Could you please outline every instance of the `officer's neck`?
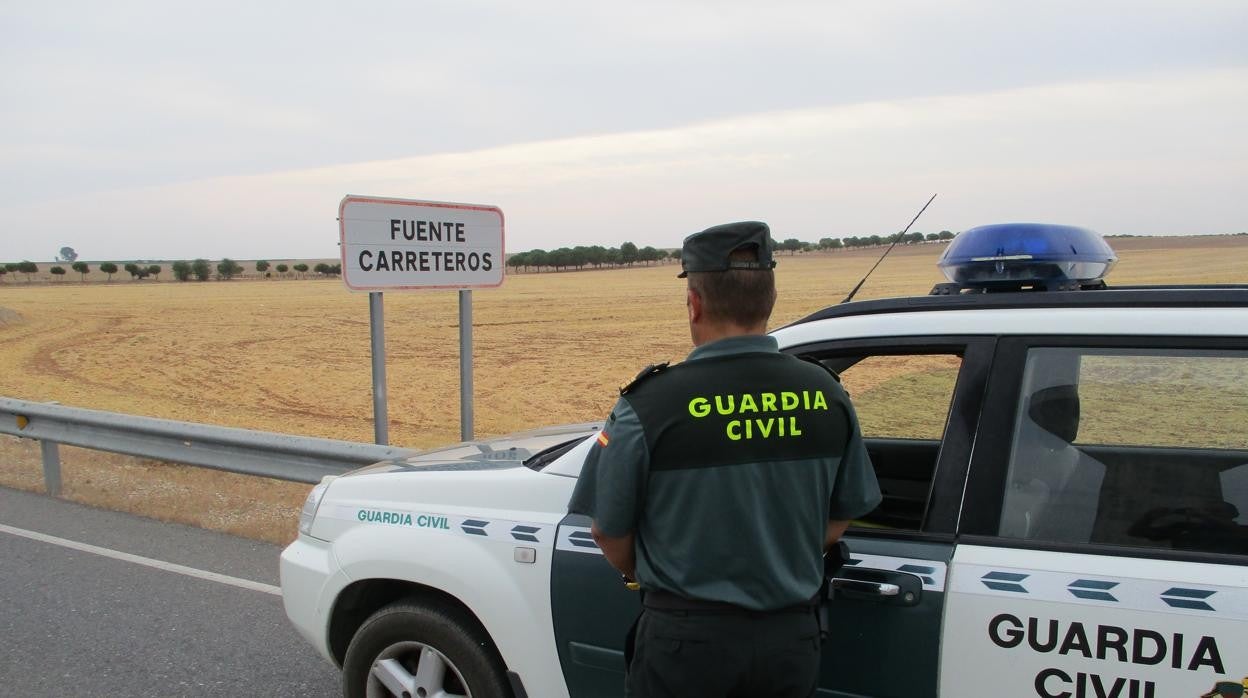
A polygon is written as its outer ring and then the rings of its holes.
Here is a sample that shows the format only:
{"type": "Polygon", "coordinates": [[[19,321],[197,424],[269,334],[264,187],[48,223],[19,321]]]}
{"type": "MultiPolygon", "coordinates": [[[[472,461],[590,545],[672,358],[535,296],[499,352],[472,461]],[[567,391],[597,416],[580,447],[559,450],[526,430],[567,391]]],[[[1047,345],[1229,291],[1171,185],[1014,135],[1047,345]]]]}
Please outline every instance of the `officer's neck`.
{"type": "Polygon", "coordinates": [[[690,324],[692,341],[695,347],[699,347],[705,344],[732,337],[762,335],[766,333],[766,325],[762,324],[755,326],[745,327],[731,323],[708,323],[699,322],[690,324]]]}

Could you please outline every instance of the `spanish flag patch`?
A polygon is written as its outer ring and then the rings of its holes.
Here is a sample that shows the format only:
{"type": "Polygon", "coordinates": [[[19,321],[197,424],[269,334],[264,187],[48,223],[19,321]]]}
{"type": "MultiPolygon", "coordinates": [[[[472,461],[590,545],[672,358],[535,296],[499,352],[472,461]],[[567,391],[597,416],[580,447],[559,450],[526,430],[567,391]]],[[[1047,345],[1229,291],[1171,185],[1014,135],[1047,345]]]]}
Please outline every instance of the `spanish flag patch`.
{"type": "Polygon", "coordinates": [[[605,431],[600,431],[597,436],[596,440],[600,446],[605,447],[609,444],[609,437],[605,431]]]}

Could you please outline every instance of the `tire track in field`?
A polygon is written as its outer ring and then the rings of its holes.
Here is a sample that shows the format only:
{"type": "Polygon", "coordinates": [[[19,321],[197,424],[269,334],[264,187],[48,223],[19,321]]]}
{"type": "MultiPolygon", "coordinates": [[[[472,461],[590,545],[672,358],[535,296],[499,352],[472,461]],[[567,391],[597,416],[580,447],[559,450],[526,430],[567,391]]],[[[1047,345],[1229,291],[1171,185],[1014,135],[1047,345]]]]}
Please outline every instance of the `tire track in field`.
{"type": "MultiPolygon", "coordinates": [[[[128,335],[129,323],[135,316],[112,316],[90,321],[90,325],[84,328],[82,323],[52,322],[31,329],[23,334],[22,340],[29,345],[29,354],[22,363],[29,378],[52,380],[72,385],[79,390],[85,388],[94,389],[98,396],[109,394],[134,402],[144,401],[150,404],[166,401],[179,402],[178,395],[194,395],[194,400],[202,406],[236,409],[236,403],[227,397],[216,397],[202,388],[215,376],[195,376],[190,381],[170,373],[158,387],[148,387],[140,383],[128,382],[122,387],[110,380],[91,377],[82,372],[66,368],[56,357],[61,351],[77,347],[99,345],[98,336],[104,333],[128,335]]],[[[371,422],[371,418],[311,409],[309,405],[269,389],[262,389],[261,393],[267,400],[266,409],[288,415],[342,421],[371,422]]],[[[284,342],[289,339],[277,337],[238,340],[232,343],[245,350],[259,344],[284,342]]],[[[100,405],[97,409],[117,409],[100,405]]]]}
{"type": "Polygon", "coordinates": [[[265,401],[263,404],[266,410],[272,408],[286,414],[325,419],[330,419],[340,422],[345,421],[366,422],[371,424],[372,418],[371,414],[364,416],[355,415],[348,412],[335,412],[313,409],[311,404],[277,392],[270,388],[260,387],[258,390],[265,401]]]}
{"type": "Polygon", "coordinates": [[[76,372],[65,369],[57,359],[55,354],[64,349],[89,343],[89,339],[108,328],[110,322],[128,320],[129,316],[96,320],[90,328],[75,330],[82,327],[83,322],[59,324],[36,329],[24,338],[28,343],[34,339],[24,366],[35,376],[46,376],[74,384],[102,388],[115,389],[110,384],[95,380],[76,372]],[[51,336],[51,340],[45,343],[37,340],[44,336],[51,336]],[[66,330],[70,330],[67,335],[62,333],[66,330]]]}

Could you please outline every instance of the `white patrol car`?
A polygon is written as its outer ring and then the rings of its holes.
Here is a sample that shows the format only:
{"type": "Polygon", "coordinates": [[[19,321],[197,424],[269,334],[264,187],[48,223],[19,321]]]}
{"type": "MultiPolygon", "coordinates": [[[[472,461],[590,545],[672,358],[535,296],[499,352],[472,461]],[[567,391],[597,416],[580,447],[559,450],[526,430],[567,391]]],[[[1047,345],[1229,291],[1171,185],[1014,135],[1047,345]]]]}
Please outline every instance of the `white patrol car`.
{"type": "MultiPolygon", "coordinates": [[[[819,695],[848,697],[1241,698],[1248,686],[1248,287],[1107,288],[1096,279],[1114,260],[1101,238],[1073,229],[1039,226],[996,226],[964,232],[941,260],[953,282],[926,296],[835,305],[773,333],[784,351],[819,361],[839,373],[856,407],[885,499],[846,535],[852,558],[835,576],[819,695]],[[1002,293],[964,293],[966,283],[1002,293]]],[[[585,424],[457,445],[327,479],[311,491],[301,516],[299,538],[282,554],[281,579],[286,612],[304,636],[343,670],[346,696],[573,698],[623,695],[623,638],[640,605],[592,542],[587,517],[566,515],[566,506],[598,425],[585,424]]]]}

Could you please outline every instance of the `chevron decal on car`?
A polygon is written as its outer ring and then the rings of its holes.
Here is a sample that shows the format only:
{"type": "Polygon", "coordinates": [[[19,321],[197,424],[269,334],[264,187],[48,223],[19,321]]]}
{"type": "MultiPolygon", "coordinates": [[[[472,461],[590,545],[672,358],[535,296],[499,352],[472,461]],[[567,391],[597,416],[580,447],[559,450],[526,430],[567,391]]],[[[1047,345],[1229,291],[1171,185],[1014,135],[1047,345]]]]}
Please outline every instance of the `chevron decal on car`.
{"type": "Polygon", "coordinates": [[[981,577],[981,582],[990,589],[1000,591],[1020,593],[1028,593],[1027,589],[1020,583],[1030,575],[993,571],[981,577]]]}
{"type": "Polygon", "coordinates": [[[587,531],[576,531],[569,534],[568,539],[572,546],[584,548],[598,548],[597,544],[593,539],[591,532],[587,531]]]}
{"type": "Polygon", "coordinates": [[[850,560],[846,562],[846,566],[896,571],[914,575],[921,580],[924,591],[943,591],[945,587],[947,568],[947,563],[940,561],[852,552],[850,560]]]}
{"type": "Polygon", "coordinates": [[[1120,584],[1117,582],[1079,579],[1068,585],[1068,589],[1075,597],[1083,599],[1117,602],[1116,598],[1108,591],[1120,584]]]}
{"type": "Polygon", "coordinates": [[[1204,601],[1216,593],[1215,591],[1173,587],[1161,593],[1161,599],[1167,604],[1172,607],[1197,610],[1215,611],[1214,607],[1204,601]]]}
{"type": "Polygon", "coordinates": [[[520,522],[511,520],[489,519],[482,517],[451,517],[451,522],[456,522],[463,533],[473,536],[485,537],[492,540],[512,542],[522,542],[536,544],[548,544],[552,542],[553,525],[533,522],[520,522]]]}
{"type": "Polygon", "coordinates": [[[512,527],[511,532],[511,536],[516,540],[528,542],[540,542],[535,534],[540,531],[540,527],[528,525],[517,525],[512,527]]]}
{"type": "Polygon", "coordinates": [[[1137,611],[1179,613],[1209,617],[1248,619],[1248,587],[1179,585],[1158,579],[1079,574],[1070,572],[1035,569],[997,568],[974,564],[954,564],[950,592],[1025,598],[1029,601],[1069,603],[1137,611]]]}
{"type": "Polygon", "coordinates": [[[556,544],[556,550],[602,555],[601,551],[593,539],[590,528],[564,525],[559,528],[556,544]]]}
{"type": "Polygon", "coordinates": [[[897,568],[897,571],[906,572],[918,575],[923,582],[925,586],[932,586],[936,583],[931,575],[935,572],[935,568],[928,565],[904,564],[897,568]]]}
{"type": "MultiPolygon", "coordinates": [[[[947,572],[946,562],[891,556],[853,553],[852,558],[846,562],[847,566],[896,571],[912,574],[921,579],[924,591],[944,591],[947,572]]],[[[556,550],[601,555],[603,554],[593,539],[590,528],[564,525],[559,528],[556,544],[556,550]]]]}

